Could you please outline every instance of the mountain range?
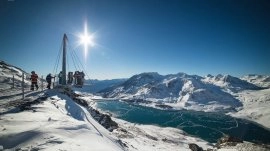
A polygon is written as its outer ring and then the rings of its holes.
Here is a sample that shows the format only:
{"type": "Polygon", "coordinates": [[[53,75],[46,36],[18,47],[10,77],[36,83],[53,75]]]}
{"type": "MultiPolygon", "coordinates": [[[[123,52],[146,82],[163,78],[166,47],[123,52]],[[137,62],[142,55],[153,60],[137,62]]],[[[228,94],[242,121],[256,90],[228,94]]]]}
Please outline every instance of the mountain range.
{"type": "MultiPolygon", "coordinates": [[[[184,73],[161,75],[155,72],[147,72],[145,73],[137,74],[128,79],[98,80],[86,80],[86,84],[81,91],[94,93],[98,92],[102,94],[103,97],[108,98],[125,99],[129,100],[140,99],[146,102],[150,101],[161,104],[165,104],[177,109],[181,108],[199,110],[207,111],[226,110],[234,110],[243,106],[243,102],[237,97],[238,93],[247,90],[253,90],[253,91],[265,89],[270,87],[270,76],[262,75],[248,75],[240,78],[229,75],[223,75],[219,74],[215,76],[210,74],[206,76],[190,75],[184,73]]],[[[10,87],[12,82],[12,78],[9,73],[13,73],[15,76],[15,85],[21,86],[21,76],[23,71],[26,75],[25,80],[27,88],[30,84],[29,77],[30,75],[21,69],[1,61],[0,66],[1,67],[0,80],[4,83],[3,87],[10,87]],[[2,76],[7,77],[4,79],[1,78],[2,76]]]]}
{"type": "MultiPolygon", "coordinates": [[[[253,75],[253,80],[249,80],[252,78],[239,78],[229,75],[223,75],[219,74],[215,76],[209,75],[203,77],[196,75],[189,75],[185,73],[172,74],[166,75],[161,75],[155,72],[151,72],[147,73],[143,73],[135,75],[130,78],[124,82],[120,84],[100,91],[105,98],[132,99],[136,99],[151,100],[155,102],[168,103],[172,106],[179,108],[190,108],[202,110],[208,109],[215,110],[234,109],[242,106],[242,103],[233,95],[244,90],[260,90],[267,86],[266,84],[262,85],[259,81],[262,79],[260,75],[258,80],[253,75]]],[[[264,80],[270,80],[269,75],[268,78],[264,75],[264,80]]]]}

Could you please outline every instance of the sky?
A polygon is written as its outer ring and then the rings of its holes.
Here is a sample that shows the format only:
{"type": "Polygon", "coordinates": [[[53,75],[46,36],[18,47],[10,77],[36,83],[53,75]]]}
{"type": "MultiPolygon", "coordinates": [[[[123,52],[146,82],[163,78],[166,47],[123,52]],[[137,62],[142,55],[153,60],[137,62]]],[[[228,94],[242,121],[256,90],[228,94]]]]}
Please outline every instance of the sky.
{"type": "Polygon", "coordinates": [[[249,74],[270,74],[270,21],[269,17],[270,11],[270,0],[167,0],[0,0],[0,60],[19,67],[28,72],[34,71],[43,77],[49,73],[58,73],[62,63],[57,61],[62,58],[57,56],[61,50],[61,46],[64,33],[68,36],[68,71],[75,71],[80,66],[79,70],[85,70],[88,79],[101,79],[128,78],[135,74],[146,72],[157,72],[162,75],[173,74],[181,72],[203,76],[207,74],[229,74],[235,76],[241,76],[249,74]],[[85,24],[96,45],[88,46],[88,54],[84,54],[84,45],[79,44],[80,37],[76,36],[84,32],[85,24]],[[72,56],[76,56],[77,60],[72,61],[72,56]]]}

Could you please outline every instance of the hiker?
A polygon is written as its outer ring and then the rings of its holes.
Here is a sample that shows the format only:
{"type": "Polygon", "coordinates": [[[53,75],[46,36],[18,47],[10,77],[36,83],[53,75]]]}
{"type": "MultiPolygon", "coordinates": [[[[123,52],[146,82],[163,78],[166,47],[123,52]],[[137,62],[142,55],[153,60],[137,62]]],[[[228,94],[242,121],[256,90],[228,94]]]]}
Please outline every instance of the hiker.
{"type": "Polygon", "coordinates": [[[68,84],[72,84],[73,80],[73,72],[68,72],[68,84]]]}
{"type": "Polygon", "coordinates": [[[58,76],[59,80],[59,84],[62,84],[62,77],[63,75],[61,70],[58,76]]]}
{"type": "Polygon", "coordinates": [[[36,71],[32,71],[31,74],[31,79],[30,77],[31,83],[31,89],[33,92],[34,88],[35,85],[36,89],[37,91],[38,89],[39,88],[37,83],[38,77],[38,75],[34,72],[36,71]]]}
{"type": "Polygon", "coordinates": [[[52,76],[50,72],[46,77],[46,80],[48,84],[47,85],[47,89],[51,89],[51,86],[52,78],[56,78],[52,76]]]}
{"type": "Polygon", "coordinates": [[[74,76],[75,81],[74,82],[75,85],[78,85],[79,81],[79,71],[75,71],[74,76]]]}
{"type": "Polygon", "coordinates": [[[83,86],[84,80],[85,75],[83,71],[79,73],[80,75],[80,85],[83,86]]]}

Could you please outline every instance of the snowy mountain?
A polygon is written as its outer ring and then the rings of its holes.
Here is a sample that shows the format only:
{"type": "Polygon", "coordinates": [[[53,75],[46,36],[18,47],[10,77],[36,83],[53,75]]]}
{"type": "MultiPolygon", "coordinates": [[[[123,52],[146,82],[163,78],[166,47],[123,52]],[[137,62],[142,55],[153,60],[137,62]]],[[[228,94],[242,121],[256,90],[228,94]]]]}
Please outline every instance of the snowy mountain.
{"type": "Polygon", "coordinates": [[[229,91],[237,92],[241,90],[253,90],[260,89],[262,88],[246,81],[230,75],[224,75],[218,74],[217,76],[207,75],[202,81],[206,82],[204,83],[209,83],[220,87],[224,89],[231,90],[229,91]]]}
{"type": "MultiPolygon", "coordinates": [[[[213,147],[207,142],[199,138],[189,136],[181,130],[173,128],[163,128],[149,125],[147,126],[137,124],[136,126],[132,123],[115,119],[118,123],[119,127],[112,133],[102,126],[109,116],[101,113],[96,110],[92,110],[91,106],[86,107],[79,104],[73,99],[64,93],[60,87],[51,90],[35,91],[25,90],[25,100],[22,99],[21,78],[22,73],[29,75],[19,68],[1,62],[0,69],[1,73],[0,78],[0,116],[0,150],[86,150],[100,151],[101,150],[120,151],[155,150],[159,151],[168,150],[189,150],[188,143],[196,143],[205,148],[213,147]],[[15,80],[15,85],[12,89],[12,78],[14,74],[15,80]],[[178,141],[173,140],[177,138],[183,138],[178,141]],[[165,138],[168,142],[164,141],[165,138]]],[[[92,93],[77,99],[86,101],[90,104],[93,104],[92,93]]],[[[24,78],[28,88],[30,83],[28,78],[24,78]]]]}
{"type": "Polygon", "coordinates": [[[258,85],[256,86],[270,88],[270,76],[268,75],[261,75],[249,74],[251,75],[243,76],[241,79],[253,84],[258,85]]]}
{"type": "MultiPolygon", "coordinates": [[[[0,100],[0,150],[118,150],[134,151],[141,150],[154,150],[158,151],[171,150],[180,151],[193,149],[196,144],[200,146],[204,149],[213,149],[217,151],[225,149],[238,150],[250,150],[254,151],[269,150],[269,147],[246,142],[237,144],[236,146],[224,145],[219,149],[213,147],[213,145],[199,138],[190,136],[180,129],[164,127],[164,128],[152,125],[144,125],[131,123],[118,119],[112,118],[117,122],[119,127],[112,132],[110,132],[100,125],[93,114],[99,112],[94,110],[89,110],[91,106],[87,107],[79,104],[60,89],[31,91],[26,88],[25,95],[25,99],[22,101],[21,83],[22,73],[25,73],[25,87],[29,88],[30,81],[28,80],[29,76],[25,71],[1,61],[0,64],[0,100]],[[13,74],[15,83],[13,88],[13,74]]],[[[230,104],[234,101],[240,100],[243,104],[243,110],[231,115],[253,120],[268,127],[270,127],[269,116],[270,89],[241,91],[235,96],[236,100],[233,100],[227,91],[219,86],[205,82],[203,77],[181,73],[163,76],[156,73],[142,73],[134,76],[119,86],[113,86],[123,90],[118,92],[111,88],[106,90],[106,94],[117,97],[127,97],[125,98],[141,97],[166,98],[160,100],[175,104],[186,101],[189,103],[195,102],[194,105],[199,102],[212,103],[208,101],[204,102],[208,98],[216,98],[220,99],[221,95],[228,95],[222,100],[224,104],[230,104]],[[205,96],[205,99],[200,98],[199,96],[205,96]]],[[[94,103],[92,94],[82,95],[77,99],[86,101],[90,104],[94,103]]],[[[104,119],[106,116],[99,114],[104,119]]]]}
{"type": "Polygon", "coordinates": [[[102,91],[104,93],[104,97],[114,98],[131,99],[141,99],[150,98],[161,101],[167,103],[171,103],[172,106],[178,107],[191,108],[195,106],[198,110],[206,109],[210,109],[207,107],[214,107],[213,110],[225,109],[229,109],[238,107],[242,106],[241,102],[232,95],[233,92],[237,92],[243,90],[257,90],[261,88],[246,81],[240,79],[229,75],[221,75],[213,76],[209,75],[205,77],[201,77],[196,75],[189,75],[184,73],[172,74],[163,76],[156,73],[143,73],[141,74],[135,75],[122,84],[116,87],[102,91]]]}

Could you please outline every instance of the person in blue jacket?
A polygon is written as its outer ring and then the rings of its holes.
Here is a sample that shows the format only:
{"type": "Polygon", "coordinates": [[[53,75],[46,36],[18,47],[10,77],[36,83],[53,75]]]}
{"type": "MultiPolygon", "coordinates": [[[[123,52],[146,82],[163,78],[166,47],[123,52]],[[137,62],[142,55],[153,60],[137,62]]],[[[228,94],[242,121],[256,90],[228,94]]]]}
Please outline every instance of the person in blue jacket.
{"type": "Polygon", "coordinates": [[[46,77],[47,84],[47,88],[50,89],[51,89],[51,86],[52,78],[56,78],[54,77],[49,73],[46,77]]]}

